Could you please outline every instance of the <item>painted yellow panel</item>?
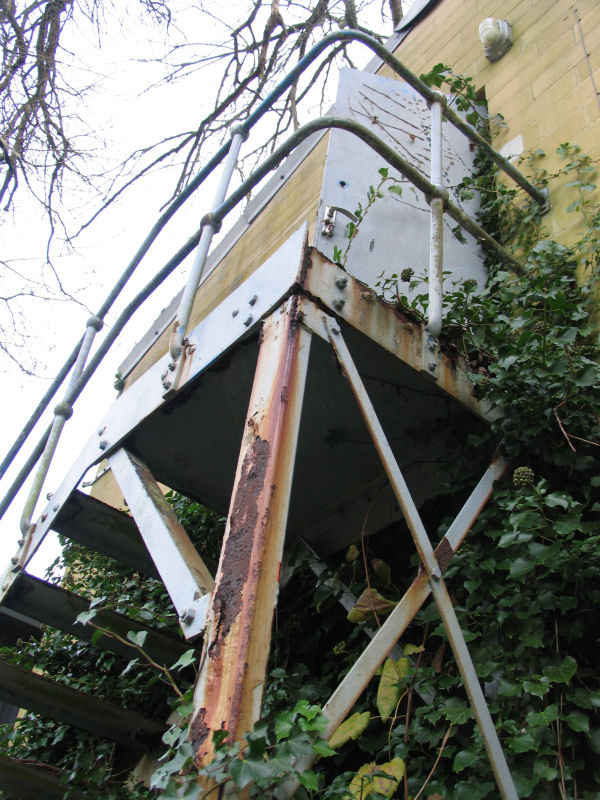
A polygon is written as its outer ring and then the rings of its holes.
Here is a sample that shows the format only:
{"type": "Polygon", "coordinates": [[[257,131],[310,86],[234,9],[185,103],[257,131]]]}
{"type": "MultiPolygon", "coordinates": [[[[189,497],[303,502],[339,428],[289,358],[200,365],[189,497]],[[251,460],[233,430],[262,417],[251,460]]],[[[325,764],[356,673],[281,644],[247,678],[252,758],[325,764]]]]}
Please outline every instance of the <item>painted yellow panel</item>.
{"type": "MultiPolygon", "coordinates": [[[[90,492],[91,496],[119,510],[128,512],[129,510],[120,488],[115,480],[111,471],[109,470],[102,475],[93,485],[90,492]]],[[[107,468],[109,462],[103,461],[98,467],[98,473],[107,468]]]]}
{"type": "MultiPolygon", "coordinates": [[[[259,215],[214,270],[207,276],[197,293],[190,320],[190,328],[194,327],[232,291],[238,286],[284,243],[286,239],[307,220],[312,234],[316,220],[328,140],[327,134],[316,145],[259,215]]],[[[170,328],[164,332],[127,377],[126,386],[130,385],[144,372],[167,352],[170,336],[170,328]]]]}

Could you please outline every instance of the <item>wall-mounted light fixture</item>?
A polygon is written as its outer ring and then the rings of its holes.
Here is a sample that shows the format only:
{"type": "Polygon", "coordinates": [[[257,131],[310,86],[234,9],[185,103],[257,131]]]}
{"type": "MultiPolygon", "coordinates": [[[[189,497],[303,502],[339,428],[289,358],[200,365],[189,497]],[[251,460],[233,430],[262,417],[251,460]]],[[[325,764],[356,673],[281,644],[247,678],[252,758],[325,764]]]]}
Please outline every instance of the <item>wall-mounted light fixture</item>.
{"type": "Polygon", "coordinates": [[[505,20],[499,20],[491,17],[483,20],[479,26],[479,37],[484,49],[485,55],[491,63],[497,61],[511,48],[513,42],[511,25],[505,20]]]}

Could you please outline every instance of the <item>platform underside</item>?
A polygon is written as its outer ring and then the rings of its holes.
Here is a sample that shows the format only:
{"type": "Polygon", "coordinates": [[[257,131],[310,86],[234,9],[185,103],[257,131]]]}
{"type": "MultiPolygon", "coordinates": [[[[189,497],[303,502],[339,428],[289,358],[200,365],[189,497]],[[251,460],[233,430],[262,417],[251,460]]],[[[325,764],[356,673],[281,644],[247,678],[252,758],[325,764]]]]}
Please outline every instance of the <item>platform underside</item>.
{"type": "MultiPolygon", "coordinates": [[[[384,473],[346,381],[339,372],[329,345],[313,336],[300,430],[288,524],[288,535],[300,533],[325,554],[359,538],[368,506],[375,499],[366,530],[373,533],[399,517],[398,505],[387,487],[384,473]]],[[[158,409],[127,436],[122,445],[145,461],[157,480],[219,512],[227,514],[258,352],[257,334],[239,343],[172,401],[158,409]]],[[[451,481],[452,444],[457,432],[483,425],[472,414],[427,379],[345,323],[342,329],[417,505],[436,495],[441,482],[451,481]]]]}
{"type": "Polygon", "coordinates": [[[313,333],[288,521],[288,542],[300,533],[325,555],[359,539],[369,509],[366,532],[373,534],[401,516],[345,378],[341,375],[321,324],[324,316],[337,319],[417,505],[435,496],[442,483],[452,482],[456,436],[485,427],[490,412],[474,397],[469,377],[439,352],[427,348],[425,326],[409,321],[367,288],[306,244],[306,229],[298,231],[287,243],[190,333],[191,349],[178,390],[166,397],[160,381],[169,357],[165,355],[119,397],[78,459],[37,522],[28,558],[32,555],[48,530],[68,528],[76,536],[72,522],[82,496],[75,491],[87,471],[121,445],[142,459],[158,481],[221,513],[227,514],[257,360],[262,322],[293,294],[300,295],[299,320],[313,333]]]}

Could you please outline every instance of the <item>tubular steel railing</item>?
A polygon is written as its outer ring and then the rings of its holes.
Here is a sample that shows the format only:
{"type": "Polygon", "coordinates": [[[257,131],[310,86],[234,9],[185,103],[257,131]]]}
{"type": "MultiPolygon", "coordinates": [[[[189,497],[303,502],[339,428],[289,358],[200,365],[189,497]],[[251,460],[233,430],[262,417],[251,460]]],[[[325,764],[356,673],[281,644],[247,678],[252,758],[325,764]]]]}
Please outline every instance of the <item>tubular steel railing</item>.
{"type": "Polygon", "coordinates": [[[248,117],[244,123],[233,130],[229,142],[225,143],[158,219],[96,314],[88,320],[86,332],[67,360],[0,465],[0,478],[4,475],[73,365],[75,365],[63,402],[55,408],[55,422],[46,430],[0,503],[0,519],[41,456],[42,460],[27,500],[21,522],[21,552],[25,554],[31,533],[31,519],[54,451],[64,423],[71,415],[73,405],[130,317],[154,291],[199,244],[198,251],[177,314],[170,350],[174,375],[172,381],[162,380],[167,392],[175,381],[183,350],[192,303],[203,273],[213,235],[219,229],[224,218],[256,185],[304,140],[316,132],[331,128],[343,129],[355,134],[426,195],[431,206],[430,285],[432,313],[429,328],[430,335],[437,336],[441,325],[441,221],[444,210],[460,225],[518,274],[523,274],[523,267],[471,218],[449,200],[448,193],[441,184],[441,124],[443,116],[479,148],[542,207],[547,207],[547,194],[533,185],[471,126],[447,105],[444,95],[431,89],[373,38],[359,31],[345,30],[328,35],[310,50],[248,117]],[[317,119],[300,128],[280,146],[230,196],[226,196],[242,143],[259,120],[320,54],[331,45],[340,42],[359,42],[366,46],[432,105],[432,164],[430,181],[365,127],[351,120],[332,117],[317,119]],[[102,326],[103,320],[152,244],[172,217],[223,160],[228,156],[211,212],[204,217],[200,227],[121,313],[86,367],[85,363],[95,334],[102,326]]]}

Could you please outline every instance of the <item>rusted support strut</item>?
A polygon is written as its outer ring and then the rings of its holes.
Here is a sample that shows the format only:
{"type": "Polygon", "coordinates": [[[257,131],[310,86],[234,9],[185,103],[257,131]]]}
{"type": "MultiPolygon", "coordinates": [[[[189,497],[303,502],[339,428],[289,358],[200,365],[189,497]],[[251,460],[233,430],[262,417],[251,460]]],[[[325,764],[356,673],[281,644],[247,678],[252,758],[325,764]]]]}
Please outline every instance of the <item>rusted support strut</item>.
{"type": "Polygon", "coordinates": [[[238,739],[253,726],[260,713],[267,660],[269,654],[273,613],[277,598],[279,573],[284,541],[296,447],[309,353],[311,334],[299,323],[298,298],[293,296],[265,321],[243,439],[239,457],[226,530],[210,606],[189,734],[199,764],[209,763],[213,753],[212,731],[227,730],[231,741],[238,739]]]}

